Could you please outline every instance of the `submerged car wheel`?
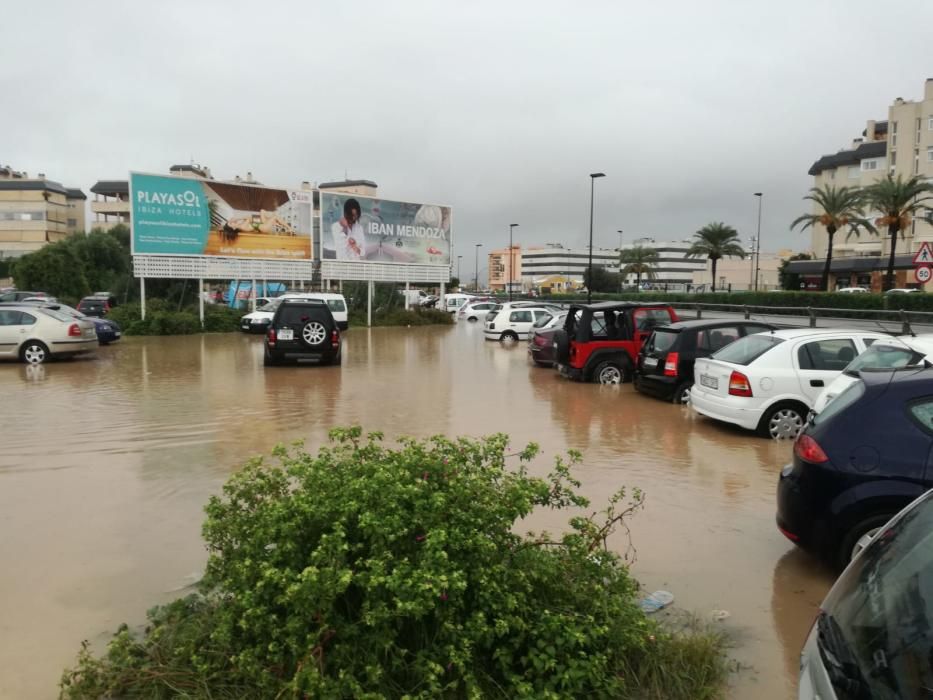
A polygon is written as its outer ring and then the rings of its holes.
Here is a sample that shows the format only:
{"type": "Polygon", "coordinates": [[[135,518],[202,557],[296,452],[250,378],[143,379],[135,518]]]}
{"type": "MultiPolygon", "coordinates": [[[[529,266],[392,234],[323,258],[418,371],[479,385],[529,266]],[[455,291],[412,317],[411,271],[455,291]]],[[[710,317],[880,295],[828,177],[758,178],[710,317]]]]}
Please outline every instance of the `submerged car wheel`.
{"type": "Polygon", "coordinates": [[[609,361],[604,361],[598,365],[594,371],[593,377],[595,382],[606,385],[613,385],[623,383],[625,378],[623,370],[617,363],[609,361]]]}
{"type": "Polygon", "coordinates": [[[49,352],[47,346],[40,341],[29,341],[23,345],[21,352],[21,360],[28,364],[35,365],[41,364],[47,361],[49,357],[49,352]]]}
{"type": "Polygon", "coordinates": [[[836,556],[838,568],[842,569],[863,550],[880,531],[895,513],[876,515],[866,519],[854,527],[843,539],[836,556]]]}
{"type": "Polygon", "coordinates": [[[518,336],[515,332],[511,331],[506,331],[501,334],[500,338],[500,342],[513,341],[518,341],[518,336]]]}
{"type": "Polygon", "coordinates": [[[317,346],[323,343],[327,336],[326,329],[323,324],[317,321],[311,321],[302,328],[302,340],[308,345],[313,346],[317,346]]]}
{"type": "Polygon", "coordinates": [[[672,403],[685,405],[690,403],[690,393],[692,386],[692,382],[686,382],[676,388],[673,396],[672,403]]]}
{"type": "Polygon", "coordinates": [[[805,425],[807,410],[798,404],[787,403],[777,405],[769,410],[763,417],[759,430],[766,437],[770,437],[774,439],[794,439],[805,425]]]}

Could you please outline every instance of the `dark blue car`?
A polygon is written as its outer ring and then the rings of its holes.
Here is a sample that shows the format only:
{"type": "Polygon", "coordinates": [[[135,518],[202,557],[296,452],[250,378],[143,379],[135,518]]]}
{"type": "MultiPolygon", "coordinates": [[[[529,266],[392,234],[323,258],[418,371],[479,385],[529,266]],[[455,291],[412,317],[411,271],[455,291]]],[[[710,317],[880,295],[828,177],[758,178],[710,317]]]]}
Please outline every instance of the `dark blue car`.
{"type": "Polygon", "coordinates": [[[116,322],[107,319],[95,317],[85,317],[94,323],[98,339],[101,345],[106,345],[119,340],[122,336],[122,329],[116,322]]]}
{"type": "Polygon", "coordinates": [[[779,480],[776,524],[787,538],[837,567],[844,567],[892,516],[933,486],[933,369],[905,368],[897,370],[862,371],[859,380],[830,402],[822,412],[812,418],[795,442],[793,463],[783,469],[779,480]]]}

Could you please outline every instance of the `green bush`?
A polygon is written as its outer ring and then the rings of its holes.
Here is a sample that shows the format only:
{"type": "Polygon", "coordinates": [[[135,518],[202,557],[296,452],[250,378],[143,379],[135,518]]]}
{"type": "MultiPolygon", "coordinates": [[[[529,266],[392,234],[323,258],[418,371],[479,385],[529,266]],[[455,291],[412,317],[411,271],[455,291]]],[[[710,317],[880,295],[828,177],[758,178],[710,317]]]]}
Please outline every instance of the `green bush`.
{"type": "MultiPolygon", "coordinates": [[[[453,315],[437,309],[424,309],[418,308],[406,310],[401,308],[386,310],[376,310],[373,314],[373,326],[411,326],[434,325],[451,325],[455,323],[453,315]]],[[[365,310],[350,311],[348,318],[350,327],[366,327],[367,317],[365,310]]]]}
{"type": "Polygon", "coordinates": [[[709,635],[681,637],[662,632],[637,606],[638,588],[620,557],[605,547],[615,527],[644,503],[640,493],[616,492],[603,512],[587,517],[580,514],[588,506],[569,470],[579,455],[558,459],[548,478],[530,476],[526,465],[538,452],[534,444],[510,456],[506,435],[483,439],[402,439],[398,448],[384,447],[380,436],[352,428],[331,431],[335,443],[315,455],[277,448],[278,466],[252,460],[209,501],[203,532],[210,554],[200,595],[154,610],[142,640],[122,627],[101,659],[83,647],[76,666],[62,675],[62,697],[417,698],[717,697],[726,676],[721,638],[709,635]],[[573,511],[563,537],[541,533],[517,534],[522,522],[536,508],[573,511]]]}
{"type": "MultiPolygon", "coordinates": [[[[147,300],[147,312],[146,319],[142,321],[140,304],[121,305],[113,309],[108,317],[118,323],[123,328],[125,335],[184,335],[202,332],[198,308],[190,307],[178,312],[165,301],[160,299],[147,300]]],[[[217,305],[205,305],[204,332],[232,332],[238,330],[238,323],[244,312],[217,305]]]]}

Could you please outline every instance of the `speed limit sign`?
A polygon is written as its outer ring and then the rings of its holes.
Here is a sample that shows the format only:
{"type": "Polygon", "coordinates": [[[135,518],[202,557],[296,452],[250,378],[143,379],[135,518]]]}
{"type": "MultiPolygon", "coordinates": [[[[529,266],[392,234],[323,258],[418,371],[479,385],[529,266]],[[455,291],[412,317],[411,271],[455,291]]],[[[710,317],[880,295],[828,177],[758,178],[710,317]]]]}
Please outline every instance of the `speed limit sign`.
{"type": "Polygon", "coordinates": [[[933,270],[930,266],[922,265],[915,268],[915,278],[917,282],[922,284],[930,281],[933,276],[933,270]]]}

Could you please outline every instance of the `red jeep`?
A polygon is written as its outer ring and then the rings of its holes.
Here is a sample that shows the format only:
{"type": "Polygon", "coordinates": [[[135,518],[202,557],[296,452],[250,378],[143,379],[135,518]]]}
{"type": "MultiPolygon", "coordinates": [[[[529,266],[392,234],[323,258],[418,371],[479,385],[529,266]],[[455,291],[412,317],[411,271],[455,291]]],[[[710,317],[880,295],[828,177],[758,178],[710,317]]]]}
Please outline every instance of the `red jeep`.
{"type": "Polygon", "coordinates": [[[603,384],[617,384],[633,380],[638,352],[654,329],[679,320],[673,308],[664,303],[602,302],[588,305],[571,305],[563,328],[555,333],[554,340],[559,371],[561,375],[580,381],[591,381],[603,384]]]}

